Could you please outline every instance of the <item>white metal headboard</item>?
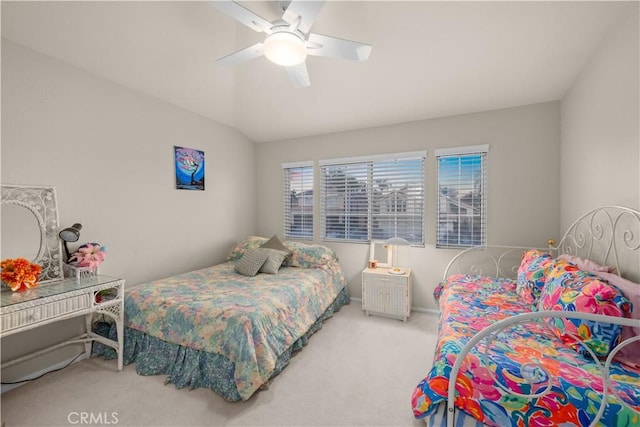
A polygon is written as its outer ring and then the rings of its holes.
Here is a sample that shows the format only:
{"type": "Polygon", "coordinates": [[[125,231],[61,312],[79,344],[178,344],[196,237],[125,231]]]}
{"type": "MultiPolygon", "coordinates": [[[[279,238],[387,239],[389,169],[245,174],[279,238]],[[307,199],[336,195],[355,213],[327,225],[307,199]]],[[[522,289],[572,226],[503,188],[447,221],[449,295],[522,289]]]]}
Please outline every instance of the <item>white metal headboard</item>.
{"type": "MultiPolygon", "coordinates": [[[[616,273],[634,282],[640,283],[640,211],[618,206],[604,206],[592,210],[581,216],[570,226],[556,247],[554,241],[550,239],[548,248],[536,248],[556,255],[569,254],[591,260],[599,264],[615,267],[616,273]]],[[[501,246],[491,245],[469,248],[461,252],[451,259],[444,272],[443,280],[456,273],[484,275],[494,277],[506,277],[515,279],[521,259],[522,253],[531,247],[521,246],[501,246]]]]}
{"type": "MultiPolygon", "coordinates": [[[[454,274],[469,274],[492,277],[516,279],[518,268],[521,262],[523,253],[527,250],[532,248],[523,246],[510,246],[489,245],[485,246],[472,247],[464,250],[452,258],[446,267],[443,276],[443,280],[454,274]]],[[[533,248],[543,251],[549,251],[549,248],[533,248]]]]}
{"type": "Polygon", "coordinates": [[[640,282],[640,212],[629,208],[617,206],[602,206],[594,209],[581,216],[570,226],[555,249],[558,254],[570,254],[591,260],[602,265],[614,266],[618,274],[634,282],[640,282]]]}

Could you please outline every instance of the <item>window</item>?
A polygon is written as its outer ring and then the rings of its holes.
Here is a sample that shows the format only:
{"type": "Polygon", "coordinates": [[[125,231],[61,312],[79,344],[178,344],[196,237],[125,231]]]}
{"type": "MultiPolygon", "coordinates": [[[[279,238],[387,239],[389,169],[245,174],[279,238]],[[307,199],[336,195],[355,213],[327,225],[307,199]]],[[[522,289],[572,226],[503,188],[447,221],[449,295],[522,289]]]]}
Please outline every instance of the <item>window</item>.
{"type": "Polygon", "coordinates": [[[424,244],[424,204],[425,166],[426,152],[398,154],[345,159],[325,160],[320,162],[321,174],[321,223],[322,235],[325,240],[337,240],[363,242],[399,236],[418,246],[424,244]]]}
{"type": "Polygon", "coordinates": [[[437,247],[465,247],[486,245],[486,168],[488,145],[436,150],[438,189],[437,224],[437,247]]]}
{"type": "Polygon", "coordinates": [[[301,162],[299,163],[286,163],[282,165],[283,169],[284,223],[284,236],[295,238],[313,238],[313,162],[301,162]]]}

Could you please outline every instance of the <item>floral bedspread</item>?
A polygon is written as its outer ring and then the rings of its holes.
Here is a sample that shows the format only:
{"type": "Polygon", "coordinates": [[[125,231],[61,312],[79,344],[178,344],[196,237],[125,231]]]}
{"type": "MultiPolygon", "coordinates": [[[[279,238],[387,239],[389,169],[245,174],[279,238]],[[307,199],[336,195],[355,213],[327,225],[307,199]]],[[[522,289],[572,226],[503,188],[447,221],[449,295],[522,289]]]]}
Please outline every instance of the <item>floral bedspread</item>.
{"type": "Polygon", "coordinates": [[[125,317],[126,326],[167,342],[222,355],[235,363],[235,380],[239,394],[244,401],[269,379],[274,370],[278,356],[306,332],[330,305],[345,285],[345,279],[337,261],[314,268],[283,267],[278,274],[259,274],[254,277],[245,277],[234,272],[234,262],[227,263],[132,287],[127,292],[125,298],[125,317]]]}
{"type": "MultiPolygon", "coordinates": [[[[483,362],[486,340],[480,342],[464,360],[456,384],[457,393],[456,406],[487,425],[504,427],[515,426],[589,425],[599,410],[603,385],[597,363],[580,355],[568,347],[564,347],[543,319],[538,322],[515,325],[497,335],[487,353],[487,365],[483,362]],[[510,395],[500,389],[496,382],[513,391],[524,394],[533,394],[544,389],[551,380],[551,391],[543,397],[527,398],[510,395]],[[550,379],[539,369],[529,364],[521,371],[526,363],[538,363],[554,377],[550,379]],[[532,378],[536,374],[540,375],[529,383],[524,377],[532,378]]],[[[415,418],[423,418],[436,409],[439,403],[447,400],[449,376],[457,356],[468,341],[480,330],[502,319],[530,311],[530,304],[519,301],[513,280],[457,275],[451,277],[437,289],[441,310],[438,342],[431,371],[418,385],[412,394],[412,405],[415,418]]],[[[607,426],[640,426],[640,372],[635,372],[618,363],[611,366],[611,389],[618,398],[610,397],[603,416],[598,425],[607,426]]]]}

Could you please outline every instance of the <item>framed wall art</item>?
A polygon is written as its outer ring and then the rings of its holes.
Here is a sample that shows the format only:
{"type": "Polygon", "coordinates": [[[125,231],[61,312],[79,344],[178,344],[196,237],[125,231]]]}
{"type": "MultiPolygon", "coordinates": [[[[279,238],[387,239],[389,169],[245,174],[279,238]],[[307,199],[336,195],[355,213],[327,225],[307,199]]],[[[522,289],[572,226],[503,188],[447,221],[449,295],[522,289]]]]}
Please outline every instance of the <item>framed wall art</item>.
{"type": "Polygon", "coordinates": [[[204,151],[184,147],[174,146],[175,176],[176,174],[176,189],[193,190],[199,190],[203,191],[205,188],[205,155],[204,151]]]}

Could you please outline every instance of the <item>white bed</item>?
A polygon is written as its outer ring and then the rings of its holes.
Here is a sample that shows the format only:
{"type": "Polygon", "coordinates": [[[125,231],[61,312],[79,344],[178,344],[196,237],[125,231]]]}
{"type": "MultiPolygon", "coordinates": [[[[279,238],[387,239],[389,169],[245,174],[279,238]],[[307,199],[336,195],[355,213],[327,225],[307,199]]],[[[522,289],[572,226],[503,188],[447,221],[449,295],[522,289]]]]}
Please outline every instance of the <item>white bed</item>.
{"type": "MultiPolygon", "coordinates": [[[[519,425],[504,415],[514,416],[508,409],[502,413],[491,405],[497,402],[527,401],[529,411],[540,409],[540,402],[553,408],[555,396],[560,396],[558,382],[565,384],[567,379],[550,372],[547,363],[541,363],[537,359],[522,363],[518,380],[528,383],[524,394],[520,383],[515,389],[495,378],[498,371],[493,353],[516,328],[549,327],[549,319],[577,319],[597,321],[603,324],[640,328],[640,320],[573,311],[540,311],[534,309],[515,315],[504,315],[496,322],[487,321],[485,326],[458,343],[456,352],[450,353],[451,341],[438,345],[435,360],[443,347],[448,347],[450,362],[439,366],[440,372],[436,372],[436,362],[427,376],[414,391],[412,404],[416,418],[423,418],[429,426],[446,426],[519,425]],[[460,390],[470,376],[469,361],[478,359],[479,369],[484,369],[494,381],[491,386],[479,383],[477,374],[470,383],[473,390],[465,392],[480,403],[474,412],[471,398],[461,397],[460,390]],[[491,402],[483,394],[483,387],[497,394],[491,402]],[[439,386],[442,400],[438,402],[433,399],[439,386]],[[443,365],[447,381],[442,380],[443,365]],[[455,383],[448,378],[458,378],[455,383]]],[[[595,209],[583,215],[572,224],[557,245],[550,241],[550,247],[545,249],[556,257],[562,254],[577,256],[604,266],[615,266],[615,273],[635,283],[640,282],[640,211],[621,207],[608,206],[595,209]]],[[[566,425],[599,425],[602,416],[604,425],[614,418],[617,425],[640,425],[640,373],[617,361],[616,356],[622,348],[640,343],[640,334],[622,341],[611,349],[607,357],[585,356],[585,363],[598,367],[600,376],[586,395],[601,389],[590,403],[589,410],[576,409],[577,416],[565,420],[566,425]],[[637,392],[631,396],[627,391],[622,397],[619,393],[621,381],[637,392]],[[615,411],[624,411],[624,420],[611,415],[615,411]],[[621,380],[621,373],[630,375],[621,380]]],[[[524,247],[493,246],[467,249],[455,256],[448,265],[444,274],[444,280],[461,274],[478,275],[473,277],[503,280],[516,279],[524,247]]],[[[523,425],[536,425],[544,420],[551,425],[559,425],[557,414],[552,411],[537,417],[522,418],[523,425]]],[[[450,316],[451,312],[441,305],[441,331],[450,332],[443,317],[450,316]]],[[[567,410],[571,406],[564,402],[556,407],[556,412],[567,410]]],[[[640,288],[635,289],[634,298],[640,294],[640,288]]],[[[441,336],[438,341],[447,341],[446,336],[441,336]]],[[[564,343],[558,339],[558,350],[564,343]]],[[[590,347],[583,345],[589,354],[590,347]]],[[[469,276],[464,276],[464,280],[471,280],[469,276]]]]}

